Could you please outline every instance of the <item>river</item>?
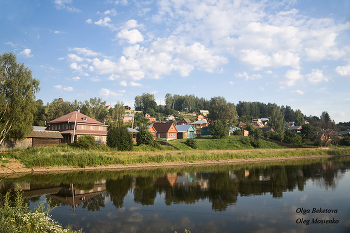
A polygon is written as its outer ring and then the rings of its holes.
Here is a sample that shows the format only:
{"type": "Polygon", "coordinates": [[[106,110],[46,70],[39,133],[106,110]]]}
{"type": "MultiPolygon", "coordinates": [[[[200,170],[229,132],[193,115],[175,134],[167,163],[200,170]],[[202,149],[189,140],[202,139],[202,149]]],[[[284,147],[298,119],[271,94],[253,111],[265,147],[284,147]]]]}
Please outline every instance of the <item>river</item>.
{"type": "Polygon", "coordinates": [[[16,178],[0,178],[0,190],[2,195],[16,186],[21,188],[31,209],[47,199],[50,206],[56,206],[51,213],[52,218],[64,226],[70,225],[74,229],[81,229],[85,232],[144,232],[185,232],[185,228],[193,232],[333,232],[350,232],[350,157],[317,160],[305,160],[267,163],[198,167],[191,167],[167,169],[116,171],[78,172],[60,174],[28,175],[16,178]]]}

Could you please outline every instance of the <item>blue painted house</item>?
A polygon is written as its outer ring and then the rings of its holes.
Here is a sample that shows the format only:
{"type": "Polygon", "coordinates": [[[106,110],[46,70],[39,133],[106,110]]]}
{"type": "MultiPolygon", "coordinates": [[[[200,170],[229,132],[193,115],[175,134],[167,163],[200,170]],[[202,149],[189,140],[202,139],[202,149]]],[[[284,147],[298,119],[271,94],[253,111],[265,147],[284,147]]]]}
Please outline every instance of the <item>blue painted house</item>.
{"type": "Polygon", "coordinates": [[[194,129],[193,125],[177,125],[176,127],[178,131],[177,136],[178,139],[189,138],[194,138],[195,136],[195,127],[194,129]]]}
{"type": "Polygon", "coordinates": [[[207,127],[202,127],[201,131],[201,135],[204,136],[210,135],[210,126],[205,126],[207,127]]]}

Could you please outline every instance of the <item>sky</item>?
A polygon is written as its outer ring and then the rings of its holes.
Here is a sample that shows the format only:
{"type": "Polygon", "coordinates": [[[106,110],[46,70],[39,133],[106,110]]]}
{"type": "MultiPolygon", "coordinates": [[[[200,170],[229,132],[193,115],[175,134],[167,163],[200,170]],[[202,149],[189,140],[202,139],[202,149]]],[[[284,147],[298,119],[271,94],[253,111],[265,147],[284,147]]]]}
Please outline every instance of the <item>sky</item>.
{"type": "Polygon", "coordinates": [[[135,96],[149,93],[154,94],[157,104],[163,104],[166,93],[183,95],[190,94],[207,99],[217,96],[223,96],[229,102],[236,104],[240,101],[271,103],[290,106],[295,110],[300,109],[305,115],[320,116],[323,111],[327,111],[336,123],[350,121],[350,0],[282,0],[278,1],[230,0],[153,0],[147,1],[125,0],[0,0],[0,54],[11,52],[15,54],[19,63],[24,63],[32,72],[33,78],[40,80],[40,92],[35,96],[46,103],[60,97],[67,101],[84,101],[97,96],[112,106],[119,101],[133,108],[135,96]]]}

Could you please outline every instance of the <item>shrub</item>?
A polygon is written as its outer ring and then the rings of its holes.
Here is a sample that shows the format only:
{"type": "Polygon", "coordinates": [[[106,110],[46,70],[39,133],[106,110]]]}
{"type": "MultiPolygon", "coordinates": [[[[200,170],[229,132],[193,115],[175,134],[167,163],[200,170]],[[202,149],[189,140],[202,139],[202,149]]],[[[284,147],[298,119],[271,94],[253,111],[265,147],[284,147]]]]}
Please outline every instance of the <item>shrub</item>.
{"type": "Polygon", "coordinates": [[[195,139],[191,138],[188,138],[185,143],[186,145],[194,149],[198,148],[197,147],[197,141],[196,143],[195,139]]]}
{"type": "Polygon", "coordinates": [[[294,145],[298,145],[302,144],[302,137],[295,132],[290,130],[286,130],[285,132],[285,136],[284,137],[283,142],[288,143],[294,145]]]}
{"type": "Polygon", "coordinates": [[[220,139],[225,137],[226,135],[226,131],[224,126],[220,120],[216,120],[212,122],[211,121],[210,128],[210,133],[214,139],[220,139]]]}
{"type": "Polygon", "coordinates": [[[350,136],[346,136],[340,140],[339,144],[342,145],[346,146],[350,146],[350,136]]]}
{"type": "Polygon", "coordinates": [[[76,143],[77,146],[83,149],[90,149],[94,148],[96,142],[95,141],[94,137],[91,135],[84,135],[79,137],[76,143]]]}
{"type": "Polygon", "coordinates": [[[107,144],[109,147],[116,148],[120,151],[132,150],[133,146],[132,136],[131,134],[125,126],[120,126],[112,125],[108,127],[107,138],[107,144]]]}

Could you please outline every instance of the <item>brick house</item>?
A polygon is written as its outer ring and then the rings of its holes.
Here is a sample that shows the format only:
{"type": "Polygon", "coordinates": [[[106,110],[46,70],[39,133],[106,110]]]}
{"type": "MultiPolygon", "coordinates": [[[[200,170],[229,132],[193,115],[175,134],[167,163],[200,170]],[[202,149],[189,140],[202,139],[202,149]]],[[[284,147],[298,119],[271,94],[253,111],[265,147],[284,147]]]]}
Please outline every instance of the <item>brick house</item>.
{"type": "Polygon", "coordinates": [[[154,124],[153,122],[153,126],[156,131],[156,139],[163,140],[168,140],[177,139],[177,134],[178,132],[176,127],[174,123],[170,122],[165,123],[159,122],[155,122],[154,124]]]}
{"type": "Polygon", "coordinates": [[[104,124],[77,111],[74,111],[63,116],[48,122],[49,126],[45,130],[54,131],[58,131],[63,135],[62,143],[72,143],[76,140],[83,135],[90,135],[94,136],[96,142],[106,144],[107,132],[107,125],[104,124]]]}

